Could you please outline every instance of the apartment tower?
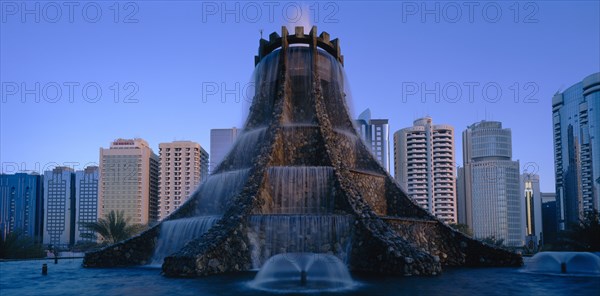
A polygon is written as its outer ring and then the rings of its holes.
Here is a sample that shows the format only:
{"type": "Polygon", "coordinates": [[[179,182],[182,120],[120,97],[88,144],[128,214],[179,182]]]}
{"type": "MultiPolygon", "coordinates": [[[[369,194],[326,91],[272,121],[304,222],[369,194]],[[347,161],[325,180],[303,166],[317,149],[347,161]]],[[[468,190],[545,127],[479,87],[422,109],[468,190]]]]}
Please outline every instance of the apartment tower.
{"type": "Polygon", "coordinates": [[[187,200],[199,184],[203,182],[208,176],[208,164],[209,154],[197,143],[190,141],[175,141],[168,143],[160,143],[159,146],[160,175],[159,180],[159,205],[158,218],[162,220],[174,211],[187,200]]]}
{"type": "Polygon", "coordinates": [[[395,178],[405,190],[409,196],[421,206],[446,223],[457,223],[456,198],[456,185],[454,147],[454,130],[452,126],[446,125],[433,125],[431,117],[426,117],[415,120],[413,126],[397,131],[394,135],[395,178]]]}

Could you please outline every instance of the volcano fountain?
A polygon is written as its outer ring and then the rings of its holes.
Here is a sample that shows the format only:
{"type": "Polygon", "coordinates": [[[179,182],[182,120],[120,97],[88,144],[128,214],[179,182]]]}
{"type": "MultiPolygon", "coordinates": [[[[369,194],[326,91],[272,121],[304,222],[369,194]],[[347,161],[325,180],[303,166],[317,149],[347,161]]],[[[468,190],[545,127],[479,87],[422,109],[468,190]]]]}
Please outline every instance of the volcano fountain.
{"type": "MultiPolygon", "coordinates": [[[[316,26],[306,35],[302,27],[296,27],[294,34],[289,34],[285,26],[280,34],[272,33],[267,40],[261,38],[253,76],[255,91],[244,131],[230,152],[214,172],[182,206],[158,225],[135,237],[86,255],[83,262],[86,267],[142,265],[156,260],[155,249],[169,250],[162,265],[163,274],[172,277],[193,277],[260,269],[255,281],[260,284],[290,273],[297,283],[310,286],[311,279],[328,277],[320,271],[327,262],[355,271],[404,275],[436,275],[442,271],[442,266],[522,266],[521,256],[474,240],[450,228],[413,202],[379,164],[357,135],[346,104],[347,90],[343,68],[344,59],[341,53],[338,39],[330,40],[329,33],[323,32],[317,36],[316,26]],[[201,220],[202,230],[175,236],[165,233],[171,231],[183,233],[184,228],[190,228],[190,218],[201,220]],[[163,237],[177,237],[177,251],[164,247],[163,237]]],[[[342,269],[331,273],[344,284],[347,280],[342,269]]]]}

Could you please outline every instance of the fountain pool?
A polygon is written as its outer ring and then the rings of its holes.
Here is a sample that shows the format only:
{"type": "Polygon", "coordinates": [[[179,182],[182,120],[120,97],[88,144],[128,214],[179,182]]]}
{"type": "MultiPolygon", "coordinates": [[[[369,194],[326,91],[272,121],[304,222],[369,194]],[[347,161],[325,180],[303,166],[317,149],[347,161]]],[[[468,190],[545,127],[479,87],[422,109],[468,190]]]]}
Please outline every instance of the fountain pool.
{"type": "MultiPolygon", "coordinates": [[[[3,296],[20,295],[127,295],[279,295],[282,293],[273,293],[252,288],[251,284],[257,274],[256,272],[247,272],[188,279],[178,278],[168,278],[160,275],[160,269],[144,267],[114,268],[82,268],[82,259],[65,259],[56,264],[51,260],[39,260],[0,262],[0,291],[3,296]],[[48,263],[48,276],[41,276],[42,263],[48,263]]],[[[440,276],[430,277],[376,276],[371,275],[351,274],[356,284],[352,289],[338,292],[321,292],[317,295],[509,295],[596,295],[600,288],[600,281],[598,277],[575,276],[557,276],[524,272],[524,268],[505,267],[501,268],[446,268],[440,276]]]]}

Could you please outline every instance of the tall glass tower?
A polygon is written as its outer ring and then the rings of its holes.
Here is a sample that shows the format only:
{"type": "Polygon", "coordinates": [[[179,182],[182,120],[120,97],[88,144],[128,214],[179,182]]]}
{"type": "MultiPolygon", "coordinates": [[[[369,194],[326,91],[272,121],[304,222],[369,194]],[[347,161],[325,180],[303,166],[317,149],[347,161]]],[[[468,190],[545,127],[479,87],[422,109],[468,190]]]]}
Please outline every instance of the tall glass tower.
{"type": "Polygon", "coordinates": [[[576,223],[586,212],[599,209],[600,199],[600,72],[588,76],[578,83],[570,87],[563,92],[555,94],[552,100],[554,147],[556,187],[556,202],[559,231],[568,228],[569,224],[576,223]]]}
{"type": "Polygon", "coordinates": [[[42,239],[43,211],[43,191],[42,176],[36,173],[17,173],[15,174],[0,174],[0,238],[5,239],[9,233],[19,230],[40,243],[42,239]]]}
{"type": "Polygon", "coordinates": [[[465,201],[467,210],[467,223],[472,230],[475,238],[485,238],[492,237],[503,240],[506,246],[523,246],[524,242],[522,234],[522,221],[519,165],[519,161],[512,161],[512,138],[510,129],[502,128],[501,122],[487,121],[482,121],[469,126],[463,133],[463,148],[465,201]]]}

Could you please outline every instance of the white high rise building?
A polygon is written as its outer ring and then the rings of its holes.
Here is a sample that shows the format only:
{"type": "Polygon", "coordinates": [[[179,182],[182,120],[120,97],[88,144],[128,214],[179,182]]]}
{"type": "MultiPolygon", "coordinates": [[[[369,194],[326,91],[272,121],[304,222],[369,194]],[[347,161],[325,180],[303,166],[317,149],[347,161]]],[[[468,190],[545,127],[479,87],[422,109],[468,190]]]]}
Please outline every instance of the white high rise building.
{"type": "Polygon", "coordinates": [[[112,211],[124,211],[125,217],[131,219],[130,223],[141,224],[149,224],[155,222],[158,217],[158,157],[151,149],[146,141],[142,139],[118,139],[113,141],[108,149],[100,148],[100,171],[98,217],[104,217],[112,211]]]}
{"type": "Polygon", "coordinates": [[[446,223],[457,223],[456,204],[456,196],[454,144],[454,130],[452,126],[446,125],[433,125],[431,117],[426,117],[415,120],[413,126],[397,131],[394,135],[394,158],[395,178],[411,198],[424,208],[446,223]]]}
{"type": "Polygon", "coordinates": [[[220,164],[227,154],[231,149],[241,131],[234,127],[229,129],[211,129],[210,152],[210,171],[213,172],[216,167],[220,164]]]}
{"type": "Polygon", "coordinates": [[[194,191],[198,185],[204,181],[208,175],[208,163],[209,155],[198,143],[190,141],[177,141],[169,143],[159,143],[159,150],[160,169],[159,186],[159,210],[158,215],[160,220],[165,218],[183,204],[194,191]]]}
{"type": "Polygon", "coordinates": [[[45,171],[43,180],[44,186],[44,225],[43,244],[57,247],[64,248],[74,244],[75,231],[74,227],[75,217],[75,178],[74,169],[67,167],[57,167],[50,171],[45,171]]]}
{"type": "Polygon", "coordinates": [[[506,246],[523,246],[524,243],[521,204],[519,161],[512,161],[512,138],[510,129],[503,129],[501,122],[483,121],[469,126],[463,133],[464,186],[467,223],[472,230],[474,237],[482,239],[492,237],[498,240],[502,239],[506,246]]]}

